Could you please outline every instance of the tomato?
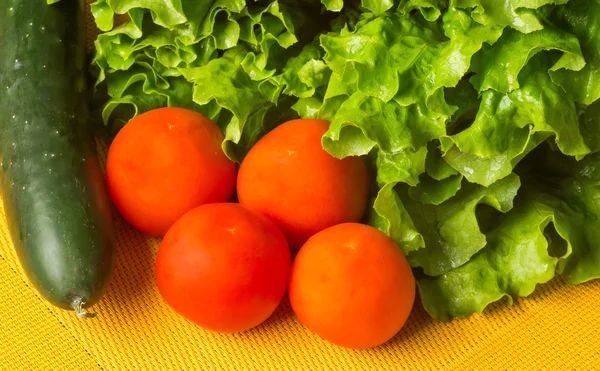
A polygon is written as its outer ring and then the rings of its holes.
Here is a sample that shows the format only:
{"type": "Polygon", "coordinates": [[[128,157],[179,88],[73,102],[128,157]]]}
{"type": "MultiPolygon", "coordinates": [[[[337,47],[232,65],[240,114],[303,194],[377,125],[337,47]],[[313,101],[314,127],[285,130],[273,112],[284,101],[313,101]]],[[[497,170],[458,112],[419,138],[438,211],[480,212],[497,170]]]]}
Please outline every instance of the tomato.
{"type": "Polygon", "coordinates": [[[279,304],[286,289],[291,261],[289,248],[283,234],[274,223],[267,218],[238,204],[222,203],[201,206],[186,214],[172,226],[166,235],[160,247],[156,263],[156,277],[159,290],[164,299],[175,311],[204,328],[215,331],[228,333],[246,330],[258,325],[270,316],[279,304]]]}
{"type": "Polygon", "coordinates": [[[368,176],[366,167],[361,157],[350,157],[343,159],[334,158],[322,148],[321,138],[330,125],[325,121],[319,120],[300,119],[287,122],[274,129],[259,141],[249,152],[241,164],[237,184],[238,199],[241,203],[265,214],[278,224],[288,239],[291,246],[298,248],[312,235],[328,227],[344,222],[360,221],[365,211],[368,199],[368,176]]]}
{"type": "Polygon", "coordinates": [[[109,190],[114,204],[125,219],[140,231],[151,235],[162,236],[177,219],[195,207],[208,203],[229,201],[235,189],[236,165],[224,155],[221,149],[223,134],[215,124],[200,114],[193,111],[179,108],[162,108],[147,112],[133,119],[118,133],[110,148],[107,161],[107,178],[109,190]]]}
{"type": "Polygon", "coordinates": [[[310,238],[300,250],[292,266],[288,291],[292,308],[301,323],[323,338],[341,346],[353,348],[370,348],[382,344],[394,336],[403,326],[409,315],[415,299],[415,282],[410,266],[399,248],[387,235],[372,227],[355,223],[345,223],[327,229],[310,238]]]}

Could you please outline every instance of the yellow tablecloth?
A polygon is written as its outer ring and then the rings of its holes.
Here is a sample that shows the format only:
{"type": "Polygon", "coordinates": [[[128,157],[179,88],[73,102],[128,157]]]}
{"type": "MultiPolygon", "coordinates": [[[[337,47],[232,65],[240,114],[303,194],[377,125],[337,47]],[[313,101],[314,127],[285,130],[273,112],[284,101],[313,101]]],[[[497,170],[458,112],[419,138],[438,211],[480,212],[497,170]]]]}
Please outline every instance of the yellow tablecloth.
{"type": "Polygon", "coordinates": [[[393,340],[378,348],[359,351],[340,348],[320,339],[302,326],[294,316],[286,299],[271,318],[259,327],[243,333],[232,335],[215,334],[201,329],[172,312],[161,299],[156,287],[153,270],[159,242],[135,231],[117,216],[117,258],[115,274],[106,296],[94,309],[100,314],[94,319],[78,320],[73,313],[59,310],[42,300],[27,282],[12,248],[3,213],[0,219],[0,370],[311,370],[600,370],[600,281],[592,282],[574,287],[558,279],[542,286],[529,298],[517,300],[511,308],[502,302],[487,310],[483,316],[477,315],[447,324],[433,321],[417,303],[406,326],[393,340]]]}

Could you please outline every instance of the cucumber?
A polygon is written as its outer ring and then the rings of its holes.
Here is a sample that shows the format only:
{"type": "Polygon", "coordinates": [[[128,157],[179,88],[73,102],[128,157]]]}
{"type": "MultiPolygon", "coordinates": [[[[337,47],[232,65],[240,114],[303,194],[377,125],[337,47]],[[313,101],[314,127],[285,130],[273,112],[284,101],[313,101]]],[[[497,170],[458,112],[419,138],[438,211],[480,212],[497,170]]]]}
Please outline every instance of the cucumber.
{"type": "Polygon", "coordinates": [[[86,60],[83,0],[63,0],[48,6],[45,0],[0,0],[0,190],[13,243],[23,269],[31,283],[46,300],[61,308],[75,310],[80,318],[93,315],[82,310],[97,302],[106,290],[113,270],[115,251],[111,209],[102,172],[96,155],[93,137],[87,123],[86,88],[86,60]]]}

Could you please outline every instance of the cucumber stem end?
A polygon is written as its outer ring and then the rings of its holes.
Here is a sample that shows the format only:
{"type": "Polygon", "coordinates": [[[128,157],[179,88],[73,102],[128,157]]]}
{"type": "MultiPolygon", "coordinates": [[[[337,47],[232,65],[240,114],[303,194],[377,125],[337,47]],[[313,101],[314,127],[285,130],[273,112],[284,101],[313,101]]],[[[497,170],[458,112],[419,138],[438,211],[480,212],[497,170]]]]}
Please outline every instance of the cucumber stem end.
{"type": "Polygon", "coordinates": [[[81,298],[77,297],[73,300],[71,305],[75,312],[78,318],[82,319],[83,318],[92,318],[96,316],[97,314],[93,312],[89,312],[85,311],[83,307],[84,303],[81,298]]]}

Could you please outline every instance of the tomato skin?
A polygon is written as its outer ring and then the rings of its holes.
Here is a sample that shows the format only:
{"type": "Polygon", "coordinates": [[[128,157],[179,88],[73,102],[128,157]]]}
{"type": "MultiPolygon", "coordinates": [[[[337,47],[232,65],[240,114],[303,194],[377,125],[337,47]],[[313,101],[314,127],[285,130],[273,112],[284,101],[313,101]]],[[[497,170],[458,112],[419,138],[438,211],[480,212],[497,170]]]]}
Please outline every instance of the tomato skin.
{"type": "Polygon", "coordinates": [[[241,164],[237,182],[237,190],[240,203],[263,213],[276,222],[283,231],[292,247],[299,248],[310,236],[330,226],[345,222],[360,222],[366,208],[368,199],[368,175],[366,166],[360,157],[349,157],[341,160],[333,157],[322,148],[321,139],[330,124],[322,120],[300,119],[286,122],[273,130],[260,140],[249,152],[241,164]]]}
{"type": "Polygon", "coordinates": [[[208,203],[229,201],[235,189],[236,169],[235,163],[228,159],[221,149],[223,134],[215,124],[200,114],[190,110],[170,107],[153,110],[136,117],[122,129],[111,144],[107,161],[107,177],[108,187],[114,204],[124,218],[137,229],[149,235],[163,236],[171,225],[180,217],[193,208],[208,203]]]}
{"type": "Polygon", "coordinates": [[[345,223],[327,229],[310,238],[298,253],[291,269],[288,291],[292,308],[302,324],[323,338],[341,346],[352,348],[368,348],[380,345],[392,338],[403,326],[409,315],[415,299],[415,282],[410,266],[398,246],[387,236],[375,228],[357,223],[345,223]]]}
{"type": "Polygon", "coordinates": [[[160,247],[156,263],[156,277],[159,290],[167,304],[184,317],[209,330],[228,333],[243,331],[258,325],[268,318],[279,304],[285,292],[291,263],[290,251],[284,236],[274,223],[267,218],[238,204],[228,203],[206,204],[192,210],[175,223],[166,235],[160,247]]]}

